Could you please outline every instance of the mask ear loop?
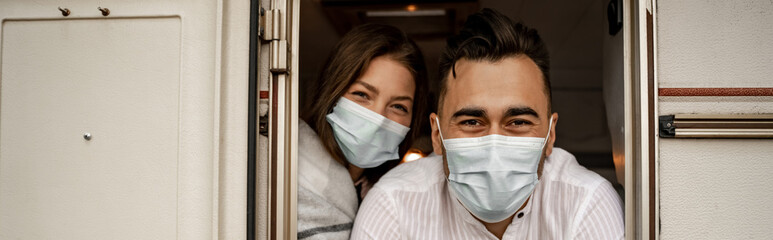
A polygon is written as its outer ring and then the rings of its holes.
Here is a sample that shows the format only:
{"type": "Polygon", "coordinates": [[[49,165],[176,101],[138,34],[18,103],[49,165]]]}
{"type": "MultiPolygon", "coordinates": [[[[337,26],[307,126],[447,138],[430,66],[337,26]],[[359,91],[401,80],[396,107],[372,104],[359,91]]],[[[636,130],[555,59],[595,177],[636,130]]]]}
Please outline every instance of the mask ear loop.
{"type": "Polygon", "coordinates": [[[550,135],[552,128],[552,118],[553,120],[552,114],[549,121],[549,127],[548,132],[541,148],[544,150],[544,148],[546,145],[546,144],[549,140],[550,135]]]}
{"type": "Polygon", "coordinates": [[[436,118],[436,124],[438,128],[439,134],[441,138],[441,140],[443,140],[442,131],[440,130],[439,119],[436,115],[435,120],[436,118]]]}
{"type": "Polygon", "coordinates": [[[443,146],[444,153],[445,152],[444,137],[443,139],[441,128],[440,130],[439,119],[436,115],[435,120],[436,118],[436,123],[441,140],[441,143],[443,146]]]}
{"type": "MultiPolygon", "coordinates": [[[[445,159],[446,155],[446,148],[444,144],[444,139],[442,135],[442,131],[441,131],[439,123],[439,119],[436,115],[436,118],[435,116],[437,128],[441,139],[441,145],[443,148],[443,156],[445,159]]],[[[452,195],[460,203],[466,208],[462,202],[457,199],[459,199],[455,192],[456,191],[451,190],[453,191],[449,191],[452,195]]],[[[449,184],[450,181],[449,176],[445,176],[447,184],[449,184]]]]}

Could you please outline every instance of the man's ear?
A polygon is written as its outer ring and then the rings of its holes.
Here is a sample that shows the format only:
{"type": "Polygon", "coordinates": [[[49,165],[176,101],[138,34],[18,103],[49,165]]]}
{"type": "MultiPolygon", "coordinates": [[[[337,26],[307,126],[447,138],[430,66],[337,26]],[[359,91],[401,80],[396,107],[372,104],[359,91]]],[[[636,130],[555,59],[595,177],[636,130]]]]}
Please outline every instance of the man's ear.
{"type": "Polygon", "coordinates": [[[434,153],[438,155],[442,155],[443,154],[442,149],[442,144],[439,130],[438,125],[438,115],[435,113],[431,113],[429,117],[430,119],[431,131],[432,129],[431,136],[432,144],[434,153]]]}
{"type": "Polygon", "coordinates": [[[556,137],[555,133],[557,128],[558,116],[559,118],[558,113],[553,113],[552,116],[552,126],[549,133],[549,139],[547,143],[546,144],[546,156],[550,156],[552,152],[554,144],[555,140],[556,142],[556,137]]]}

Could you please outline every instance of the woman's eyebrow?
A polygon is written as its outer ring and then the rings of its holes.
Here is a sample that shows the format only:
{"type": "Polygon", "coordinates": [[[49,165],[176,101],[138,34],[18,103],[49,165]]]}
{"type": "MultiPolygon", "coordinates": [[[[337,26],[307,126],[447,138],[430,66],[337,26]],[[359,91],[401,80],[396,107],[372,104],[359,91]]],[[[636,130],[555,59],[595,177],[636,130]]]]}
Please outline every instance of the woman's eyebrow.
{"type": "Polygon", "coordinates": [[[413,100],[413,98],[409,96],[395,96],[391,98],[390,101],[394,101],[407,100],[412,102],[413,100]]]}
{"type": "Polygon", "coordinates": [[[379,94],[379,90],[374,86],[359,80],[354,83],[357,83],[361,85],[370,91],[377,95],[379,94]]]}

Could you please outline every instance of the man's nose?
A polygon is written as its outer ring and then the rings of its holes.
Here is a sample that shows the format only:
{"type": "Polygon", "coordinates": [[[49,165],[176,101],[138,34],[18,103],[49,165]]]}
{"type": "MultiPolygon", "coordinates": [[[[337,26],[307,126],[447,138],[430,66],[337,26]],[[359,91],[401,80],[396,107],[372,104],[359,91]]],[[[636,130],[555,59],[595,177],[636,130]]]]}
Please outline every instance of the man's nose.
{"type": "Polygon", "coordinates": [[[487,135],[497,134],[500,135],[505,135],[504,133],[504,129],[497,123],[491,123],[487,135]]]}

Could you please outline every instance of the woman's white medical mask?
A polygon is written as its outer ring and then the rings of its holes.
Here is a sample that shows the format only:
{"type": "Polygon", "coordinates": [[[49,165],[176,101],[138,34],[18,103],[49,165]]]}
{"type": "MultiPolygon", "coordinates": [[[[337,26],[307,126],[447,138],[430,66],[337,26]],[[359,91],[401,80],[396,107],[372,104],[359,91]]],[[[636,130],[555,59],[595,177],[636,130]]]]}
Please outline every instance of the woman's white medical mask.
{"type": "Polygon", "coordinates": [[[550,131],[552,127],[552,115],[546,138],[530,137],[516,137],[493,134],[481,137],[443,139],[438,118],[436,120],[444,148],[449,171],[448,182],[452,193],[474,216],[483,221],[491,223],[500,222],[513,215],[529,197],[538,182],[538,168],[544,147],[548,140],[550,131]]]}
{"type": "Polygon", "coordinates": [[[336,140],[348,162],[360,168],[370,168],[378,166],[389,160],[399,159],[398,151],[399,145],[403,140],[410,128],[406,127],[364,107],[344,97],[341,97],[334,108],[332,113],[328,114],[326,117],[332,128],[336,140]]]}

